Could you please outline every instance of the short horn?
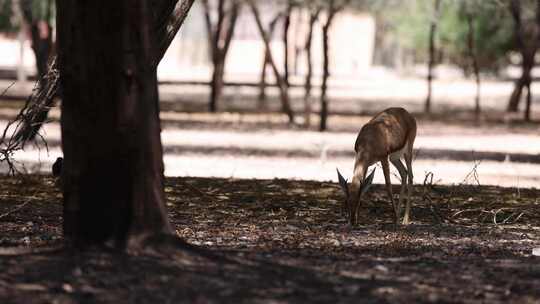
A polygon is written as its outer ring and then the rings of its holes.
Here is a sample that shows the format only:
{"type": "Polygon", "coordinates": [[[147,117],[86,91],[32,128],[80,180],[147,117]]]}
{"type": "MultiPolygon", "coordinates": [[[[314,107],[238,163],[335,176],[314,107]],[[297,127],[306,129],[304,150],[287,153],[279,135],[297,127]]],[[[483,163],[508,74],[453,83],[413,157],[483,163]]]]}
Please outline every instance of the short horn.
{"type": "Polygon", "coordinates": [[[375,170],[375,168],[364,180],[362,183],[360,193],[362,194],[366,193],[371,186],[373,182],[375,170]]]}
{"type": "Polygon", "coordinates": [[[341,187],[346,196],[348,197],[349,193],[347,184],[347,180],[342,176],[338,168],[336,168],[336,169],[338,176],[338,180],[339,184],[341,187]]]}

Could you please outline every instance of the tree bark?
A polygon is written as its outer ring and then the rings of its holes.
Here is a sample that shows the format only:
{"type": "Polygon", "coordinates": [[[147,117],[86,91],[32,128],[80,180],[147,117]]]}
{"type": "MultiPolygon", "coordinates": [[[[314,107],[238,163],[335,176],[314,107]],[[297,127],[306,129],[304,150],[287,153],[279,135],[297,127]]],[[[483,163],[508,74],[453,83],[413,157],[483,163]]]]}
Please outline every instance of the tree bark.
{"type": "Polygon", "coordinates": [[[305,48],[306,52],[306,59],[307,71],[305,79],[305,83],[304,87],[305,91],[304,98],[304,115],[305,127],[309,128],[311,124],[311,114],[312,110],[311,101],[312,81],[313,73],[313,60],[312,47],[314,26],[317,20],[320,13],[320,9],[310,14],[309,26],[307,35],[305,48]]]}
{"type": "Polygon", "coordinates": [[[127,0],[109,1],[99,0],[80,2],[57,0],[57,15],[60,77],[63,93],[61,128],[64,163],[62,171],[64,206],[64,237],[76,245],[101,244],[110,240],[120,247],[160,234],[172,235],[172,229],[167,219],[164,202],[164,181],[156,70],[153,64],[156,44],[151,33],[152,18],[148,0],[127,0]]]}
{"type": "MultiPolygon", "coordinates": [[[[266,74],[269,63],[269,56],[268,51],[265,47],[264,52],[264,56],[259,85],[259,98],[258,96],[259,104],[259,108],[265,108],[265,102],[267,99],[266,89],[267,87],[266,74]]],[[[277,24],[281,17],[281,14],[278,14],[271,22],[269,27],[269,31],[268,35],[270,40],[271,40],[274,34],[275,28],[277,24]]]]}
{"type": "Polygon", "coordinates": [[[525,52],[525,44],[523,34],[522,24],[521,5],[520,1],[511,0],[509,8],[514,22],[514,37],[522,59],[522,75],[516,82],[507,107],[507,112],[517,112],[521,98],[523,89],[526,85],[527,80],[527,76],[530,72],[527,62],[528,61],[527,56],[525,52]]]}
{"type": "Polygon", "coordinates": [[[283,32],[284,54],[284,69],[283,78],[288,87],[290,85],[289,78],[289,53],[290,49],[289,36],[289,31],[291,23],[291,16],[293,8],[292,1],[288,0],[287,7],[285,12],[283,32]]]}
{"type": "MultiPolygon", "coordinates": [[[[531,71],[535,65],[535,61],[536,53],[539,47],[540,41],[540,0],[536,0],[536,14],[535,23],[537,36],[532,43],[533,43],[533,54],[531,57],[531,71]]],[[[528,122],[531,121],[532,103],[532,96],[531,85],[532,81],[531,72],[529,72],[527,87],[527,92],[526,107],[524,115],[524,120],[528,122]]]]}
{"type": "MultiPolygon", "coordinates": [[[[23,116],[23,122],[20,128],[16,130],[12,137],[12,141],[17,142],[16,148],[23,148],[26,142],[33,140],[46,120],[49,111],[54,105],[54,99],[57,95],[59,91],[58,69],[56,57],[51,59],[51,64],[45,77],[38,80],[37,89],[27,100],[26,105],[18,116],[23,116]],[[25,111],[33,108],[39,108],[38,113],[33,113],[29,117],[25,111]]],[[[154,0],[152,7],[155,11],[155,20],[152,27],[155,31],[158,38],[159,49],[154,59],[153,64],[156,69],[173,39],[181,27],[187,15],[195,0],[182,0],[179,5],[177,0],[154,0]]]]}
{"type": "Polygon", "coordinates": [[[524,62],[527,61],[522,57],[522,74],[518,80],[516,80],[507,108],[507,112],[517,112],[522,98],[523,89],[527,87],[528,80],[531,76],[530,75],[532,68],[532,66],[524,62]]]}
{"type": "Polygon", "coordinates": [[[157,68],[157,67],[186,19],[191,8],[196,0],[179,0],[169,0],[153,0],[152,8],[155,10],[152,28],[157,38],[158,47],[157,52],[153,61],[153,65],[157,68]]]}
{"type": "Polygon", "coordinates": [[[527,91],[526,100],[526,107],[524,113],[524,119],[526,122],[530,122],[531,120],[531,110],[532,98],[531,85],[531,81],[529,81],[526,85],[526,93],[527,91]]]}
{"type": "Polygon", "coordinates": [[[231,6],[228,14],[226,11],[226,0],[219,0],[218,5],[218,16],[215,27],[212,24],[210,16],[210,7],[207,1],[203,2],[206,11],[205,16],[210,41],[213,42],[211,46],[213,70],[211,84],[211,90],[209,104],[209,112],[215,112],[218,110],[219,102],[224,84],[225,62],[236,26],[236,23],[240,7],[240,3],[235,0],[230,0],[231,6]]]}
{"type": "MultiPolygon", "coordinates": [[[[507,107],[507,112],[517,112],[518,110],[522,95],[523,89],[527,89],[526,106],[524,113],[525,115],[525,121],[530,119],[531,96],[530,87],[532,80],[531,72],[535,65],[535,57],[538,47],[538,43],[537,39],[532,39],[531,43],[527,43],[524,32],[521,8],[521,2],[518,0],[512,0],[510,3],[510,10],[514,23],[514,34],[516,41],[522,60],[522,75],[516,82],[507,107]]],[[[539,31],[540,29],[540,1],[537,1],[537,10],[536,25],[539,31]]]]}
{"type": "Polygon", "coordinates": [[[319,129],[321,132],[326,131],[327,127],[328,111],[328,98],[327,94],[328,86],[328,82],[330,75],[330,31],[334,18],[338,11],[338,10],[335,6],[335,0],[330,0],[329,9],[327,18],[326,22],[323,26],[323,76],[321,90],[321,101],[320,120],[320,124],[319,129]]]}
{"type": "Polygon", "coordinates": [[[208,0],[202,0],[201,2],[203,6],[205,21],[206,30],[208,43],[209,54],[209,58],[213,60],[214,48],[214,28],[212,23],[211,14],[211,8],[209,3],[208,0]]]}
{"type": "Polygon", "coordinates": [[[274,73],[280,93],[281,100],[282,104],[282,109],[284,113],[288,116],[290,123],[294,123],[294,114],[291,107],[288,92],[288,87],[282,76],[280,74],[273,58],[270,46],[268,35],[264,29],[260,16],[258,9],[252,0],[248,0],[248,2],[256,22],[257,26],[262,38],[269,57],[269,63],[274,73]]]}
{"type": "Polygon", "coordinates": [[[428,72],[427,81],[428,87],[428,91],[425,103],[425,113],[431,113],[432,94],[432,90],[433,72],[436,62],[435,55],[436,51],[435,38],[437,29],[441,0],[435,0],[434,7],[434,14],[430,23],[429,42],[429,53],[428,72]]]}

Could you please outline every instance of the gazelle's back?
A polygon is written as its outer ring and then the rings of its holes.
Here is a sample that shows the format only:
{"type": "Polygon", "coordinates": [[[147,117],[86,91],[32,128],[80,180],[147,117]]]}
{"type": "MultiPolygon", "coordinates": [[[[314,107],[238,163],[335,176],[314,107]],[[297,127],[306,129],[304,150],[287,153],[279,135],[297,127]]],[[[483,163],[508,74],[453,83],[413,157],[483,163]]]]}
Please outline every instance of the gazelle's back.
{"type": "Polygon", "coordinates": [[[356,140],[355,147],[355,151],[359,153],[359,148],[371,150],[373,147],[379,149],[379,153],[389,154],[403,149],[407,143],[408,139],[416,137],[416,121],[412,115],[403,108],[397,107],[393,107],[385,110],[376,115],[366,124],[361,129],[356,140]],[[385,150],[380,150],[383,146],[385,150]]]}

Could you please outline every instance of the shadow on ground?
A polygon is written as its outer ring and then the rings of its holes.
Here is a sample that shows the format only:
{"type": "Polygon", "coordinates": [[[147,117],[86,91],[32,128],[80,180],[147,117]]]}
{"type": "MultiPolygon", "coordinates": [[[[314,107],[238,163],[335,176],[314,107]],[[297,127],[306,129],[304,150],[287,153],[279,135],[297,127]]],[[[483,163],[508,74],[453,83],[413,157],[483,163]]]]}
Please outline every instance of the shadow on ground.
{"type": "Polygon", "coordinates": [[[28,176],[19,178],[0,178],[0,286],[0,302],[5,303],[116,303],[123,302],[146,303],[180,302],[187,303],[239,302],[252,303],[310,302],[373,303],[457,303],[536,303],[540,298],[540,266],[538,258],[531,255],[532,248],[540,246],[540,223],[538,191],[491,187],[418,185],[415,192],[413,210],[413,224],[405,228],[391,223],[391,208],[382,187],[376,185],[363,206],[358,227],[350,228],[340,213],[341,193],[336,185],[328,183],[279,180],[242,180],[187,178],[172,178],[167,180],[166,188],[169,216],[178,236],[211,255],[185,249],[141,254],[118,254],[94,250],[83,254],[65,250],[17,255],[11,248],[19,246],[37,249],[61,244],[61,198],[51,179],[43,176],[28,176]]]}

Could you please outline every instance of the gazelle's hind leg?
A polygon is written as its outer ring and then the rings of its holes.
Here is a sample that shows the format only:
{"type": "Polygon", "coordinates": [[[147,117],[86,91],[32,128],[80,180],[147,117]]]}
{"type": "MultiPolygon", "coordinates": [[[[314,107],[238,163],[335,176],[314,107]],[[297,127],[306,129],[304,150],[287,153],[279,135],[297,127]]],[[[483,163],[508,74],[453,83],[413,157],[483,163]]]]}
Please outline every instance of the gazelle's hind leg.
{"type": "Polygon", "coordinates": [[[384,158],[386,159],[381,160],[382,167],[384,175],[387,191],[394,210],[395,219],[394,220],[396,225],[398,223],[399,219],[399,212],[398,208],[399,208],[396,204],[393,195],[392,186],[391,182],[388,158],[384,158]]]}
{"type": "Polygon", "coordinates": [[[408,175],[407,171],[405,167],[399,158],[390,158],[390,160],[394,166],[395,166],[399,173],[400,174],[401,182],[400,197],[399,195],[398,207],[397,205],[399,215],[401,215],[401,208],[403,203],[403,199],[405,195],[405,189],[407,186],[407,179],[408,175]]]}
{"type": "Polygon", "coordinates": [[[404,155],[405,161],[407,168],[408,181],[407,188],[407,199],[404,217],[403,222],[404,225],[408,225],[410,220],[411,198],[412,193],[413,189],[413,184],[414,180],[412,164],[413,152],[413,147],[415,136],[413,136],[410,140],[408,145],[408,149],[404,155]]]}

